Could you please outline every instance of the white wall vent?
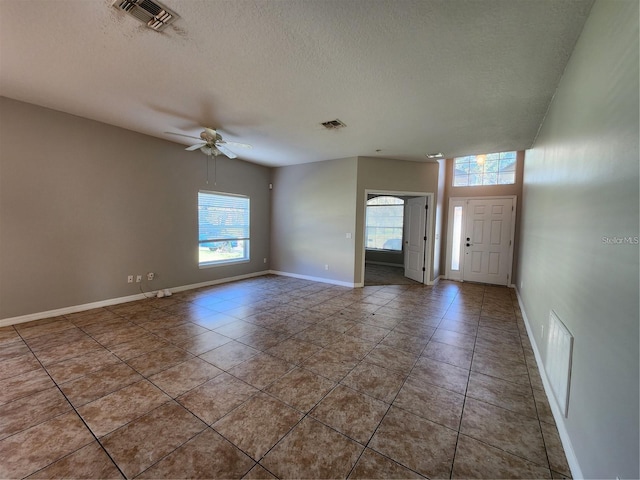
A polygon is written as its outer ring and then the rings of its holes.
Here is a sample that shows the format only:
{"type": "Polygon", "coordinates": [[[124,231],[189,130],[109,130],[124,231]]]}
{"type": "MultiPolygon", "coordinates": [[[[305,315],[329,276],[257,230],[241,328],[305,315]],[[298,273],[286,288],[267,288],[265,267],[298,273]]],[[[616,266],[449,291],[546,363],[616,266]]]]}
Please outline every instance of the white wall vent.
{"type": "Polygon", "coordinates": [[[163,5],[155,1],[147,0],[115,0],[112,4],[114,7],[127,13],[138,20],[144,23],[150,28],[157,31],[161,31],[178,18],[178,15],[163,5]]]}
{"type": "Polygon", "coordinates": [[[569,395],[572,361],[572,354],[574,338],[563,323],[559,319],[553,309],[550,313],[546,353],[545,369],[553,392],[557,402],[564,417],[568,416],[569,395]]]}

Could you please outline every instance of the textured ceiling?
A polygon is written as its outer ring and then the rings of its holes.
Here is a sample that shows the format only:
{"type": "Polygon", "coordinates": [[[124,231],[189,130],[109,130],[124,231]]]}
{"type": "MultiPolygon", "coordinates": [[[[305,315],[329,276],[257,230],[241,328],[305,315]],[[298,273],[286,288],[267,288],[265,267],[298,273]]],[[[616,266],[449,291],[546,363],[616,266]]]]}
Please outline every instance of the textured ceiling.
{"type": "Polygon", "coordinates": [[[530,148],[591,6],[592,0],[233,0],[164,0],[181,18],[159,34],[111,6],[111,0],[0,0],[0,95],[40,105],[180,143],[190,143],[162,132],[169,131],[198,136],[201,125],[219,129],[226,140],[253,144],[253,150],[236,150],[243,159],[264,165],[277,166],[356,156],[372,156],[425,161],[425,152],[442,152],[447,156],[530,148]],[[339,117],[348,127],[327,132],[319,123],[339,117]]]}

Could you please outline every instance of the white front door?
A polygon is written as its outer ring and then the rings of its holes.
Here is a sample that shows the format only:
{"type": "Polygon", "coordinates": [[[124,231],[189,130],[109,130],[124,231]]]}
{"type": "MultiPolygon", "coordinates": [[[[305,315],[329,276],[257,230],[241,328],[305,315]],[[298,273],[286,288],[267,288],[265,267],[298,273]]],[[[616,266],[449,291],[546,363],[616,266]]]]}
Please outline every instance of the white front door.
{"type": "Polygon", "coordinates": [[[463,280],[490,284],[509,285],[512,264],[513,240],[513,231],[515,211],[513,198],[496,198],[494,199],[471,199],[467,200],[465,216],[466,218],[462,241],[462,250],[464,251],[463,280]]]}
{"type": "Polygon", "coordinates": [[[426,240],[427,199],[427,197],[419,197],[407,200],[406,218],[405,225],[404,254],[405,276],[421,283],[425,283],[425,262],[426,240]]]}

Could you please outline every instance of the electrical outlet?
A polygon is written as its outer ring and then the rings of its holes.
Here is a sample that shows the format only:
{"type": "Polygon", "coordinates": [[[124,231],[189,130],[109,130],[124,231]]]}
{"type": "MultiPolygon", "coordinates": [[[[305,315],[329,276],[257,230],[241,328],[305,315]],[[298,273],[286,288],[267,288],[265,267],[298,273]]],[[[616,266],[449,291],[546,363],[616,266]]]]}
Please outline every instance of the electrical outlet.
{"type": "Polygon", "coordinates": [[[136,278],[136,283],[140,283],[142,280],[142,275],[137,275],[136,278]]]}
{"type": "Polygon", "coordinates": [[[267,259],[266,256],[263,260],[263,264],[264,262],[266,265],[267,261],[267,259]]]}
{"type": "Polygon", "coordinates": [[[147,275],[147,280],[150,281],[154,280],[155,274],[156,273],[150,272],[147,275]]]}
{"type": "Polygon", "coordinates": [[[134,276],[133,275],[129,275],[127,278],[127,283],[133,283],[134,279],[134,276]]]}
{"type": "Polygon", "coordinates": [[[327,264],[325,264],[324,268],[325,270],[329,270],[329,265],[327,264]]]}

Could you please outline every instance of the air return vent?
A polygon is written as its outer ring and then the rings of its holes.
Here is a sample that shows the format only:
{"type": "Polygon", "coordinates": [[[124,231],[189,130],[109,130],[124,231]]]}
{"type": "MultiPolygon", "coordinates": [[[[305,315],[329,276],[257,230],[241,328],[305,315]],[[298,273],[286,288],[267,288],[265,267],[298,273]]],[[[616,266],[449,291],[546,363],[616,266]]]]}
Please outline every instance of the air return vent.
{"type": "Polygon", "coordinates": [[[177,19],[178,15],[166,7],[157,2],[149,0],[115,0],[112,4],[114,7],[127,13],[145,24],[150,28],[157,31],[162,31],[168,25],[177,19]]]}
{"type": "Polygon", "coordinates": [[[335,120],[328,121],[326,122],[322,122],[322,126],[323,126],[327,129],[333,130],[334,129],[339,129],[347,126],[341,121],[339,119],[335,119],[335,120]]]}

